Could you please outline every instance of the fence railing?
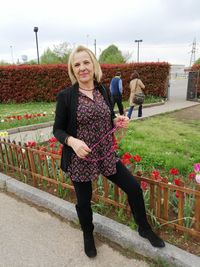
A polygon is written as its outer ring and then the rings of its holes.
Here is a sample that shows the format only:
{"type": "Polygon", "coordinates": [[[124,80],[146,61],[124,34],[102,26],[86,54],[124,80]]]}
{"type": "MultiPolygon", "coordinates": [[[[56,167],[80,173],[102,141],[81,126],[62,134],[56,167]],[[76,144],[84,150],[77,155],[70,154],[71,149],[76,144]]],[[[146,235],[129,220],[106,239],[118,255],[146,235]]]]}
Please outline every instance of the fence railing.
{"type": "MultiPolygon", "coordinates": [[[[74,190],[71,180],[66,175],[60,168],[60,155],[47,152],[38,149],[34,149],[21,144],[0,139],[0,171],[7,173],[24,182],[38,188],[48,190],[48,192],[55,194],[62,197],[74,190]]],[[[178,230],[191,234],[197,237],[200,237],[200,185],[197,183],[194,189],[186,187],[182,181],[180,186],[172,184],[158,181],[145,177],[136,175],[136,178],[140,181],[146,182],[148,186],[148,190],[145,191],[145,202],[147,209],[162,225],[166,225],[178,230]],[[179,197],[175,197],[175,191],[178,196],[179,197]]],[[[126,196],[123,191],[105,178],[101,176],[93,183],[93,198],[96,202],[100,201],[106,204],[110,204],[116,207],[121,208],[130,214],[130,208],[129,208],[126,196]]]]}

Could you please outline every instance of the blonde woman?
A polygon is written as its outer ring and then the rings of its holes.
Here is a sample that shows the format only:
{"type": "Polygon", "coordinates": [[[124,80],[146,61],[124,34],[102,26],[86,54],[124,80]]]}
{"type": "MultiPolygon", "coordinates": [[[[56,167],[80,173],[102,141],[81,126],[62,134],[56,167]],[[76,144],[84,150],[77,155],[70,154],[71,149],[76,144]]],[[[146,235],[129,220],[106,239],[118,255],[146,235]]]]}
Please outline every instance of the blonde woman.
{"type": "Polygon", "coordinates": [[[72,82],[72,86],[63,90],[58,94],[55,120],[53,128],[54,135],[63,145],[63,149],[61,159],[61,169],[68,174],[72,181],[75,189],[77,199],[76,210],[83,233],[84,247],[85,252],[88,257],[95,257],[97,253],[93,235],[93,215],[91,206],[92,190],[92,180],[97,179],[101,174],[120,187],[123,191],[127,193],[129,203],[138,227],[139,234],[150,241],[153,246],[158,247],[165,247],[164,242],[152,230],[147,220],[142,190],[136,179],[122,163],[113,150],[113,131],[114,126],[125,128],[128,126],[129,119],[124,116],[115,117],[112,107],[111,100],[107,91],[100,82],[102,74],[100,66],[94,54],[87,47],[79,46],[71,53],[68,64],[68,70],[70,78],[72,82]]]}

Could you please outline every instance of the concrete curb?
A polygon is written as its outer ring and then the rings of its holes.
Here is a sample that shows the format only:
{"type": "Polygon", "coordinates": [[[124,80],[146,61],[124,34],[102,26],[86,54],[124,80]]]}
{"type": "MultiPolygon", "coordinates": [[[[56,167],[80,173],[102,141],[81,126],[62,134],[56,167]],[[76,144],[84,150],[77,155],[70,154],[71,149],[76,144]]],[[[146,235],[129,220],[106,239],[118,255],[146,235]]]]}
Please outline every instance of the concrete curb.
{"type": "MultiPolygon", "coordinates": [[[[94,214],[95,231],[104,237],[126,249],[133,251],[139,254],[149,258],[155,259],[160,258],[173,266],[186,267],[200,267],[200,257],[187,252],[167,243],[165,248],[161,249],[153,248],[149,243],[149,242],[139,236],[136,231],[131,230],[130,228],[113,220],[98,214],[94,214]]],[[[13,193],[20,198],[24,200],[27,200],[32,203],[52,211],[56,214],[70,221],[77,222],[77,217],[74,204],[68,202],[58,198],[45,192],[18,181],[0,172],[0,189],[4,190],[8,192],[13,193]]]]}
{"type": "Polygon", "coordinates": [[[53,123],[55,122],[51,121],[49,122],[48,122],[37,124],[24,126],[11,129],[6,130],[10,136],[10,134],[12,134],[28,131],[32,130],[36,130],[44,128],[53,126],[53,123]]]}

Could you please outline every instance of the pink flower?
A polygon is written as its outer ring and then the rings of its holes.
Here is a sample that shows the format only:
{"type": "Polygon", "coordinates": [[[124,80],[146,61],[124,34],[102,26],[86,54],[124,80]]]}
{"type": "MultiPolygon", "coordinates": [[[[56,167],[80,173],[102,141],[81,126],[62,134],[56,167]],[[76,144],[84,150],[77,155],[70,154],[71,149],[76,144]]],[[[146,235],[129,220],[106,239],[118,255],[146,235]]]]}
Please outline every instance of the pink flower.
{"type": "Polygon", "coordinates": [[[194,163],[194,172],[196,173],[200,173],[200,163],[196,163],[195,165],[194,163]]]}
{"type": "Polygon", "coordinates": [[[196,175],[195,179],[198,184],[200,184],[200,174],[196,174],[196,175]]]}

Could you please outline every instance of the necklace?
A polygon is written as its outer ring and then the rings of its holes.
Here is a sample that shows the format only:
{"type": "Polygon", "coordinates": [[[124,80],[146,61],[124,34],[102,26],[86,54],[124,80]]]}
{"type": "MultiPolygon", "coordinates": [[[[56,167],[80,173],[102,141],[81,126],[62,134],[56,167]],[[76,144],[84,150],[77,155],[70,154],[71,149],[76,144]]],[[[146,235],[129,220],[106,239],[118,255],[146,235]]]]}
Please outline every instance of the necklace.
{"type": "Polygon", "coordinates": [[[80,89],[84,91],[92,91],[96,88],[94,87],[91,89],[87,89],[81,88],[79,85],[79,89],[80,89]]]}

